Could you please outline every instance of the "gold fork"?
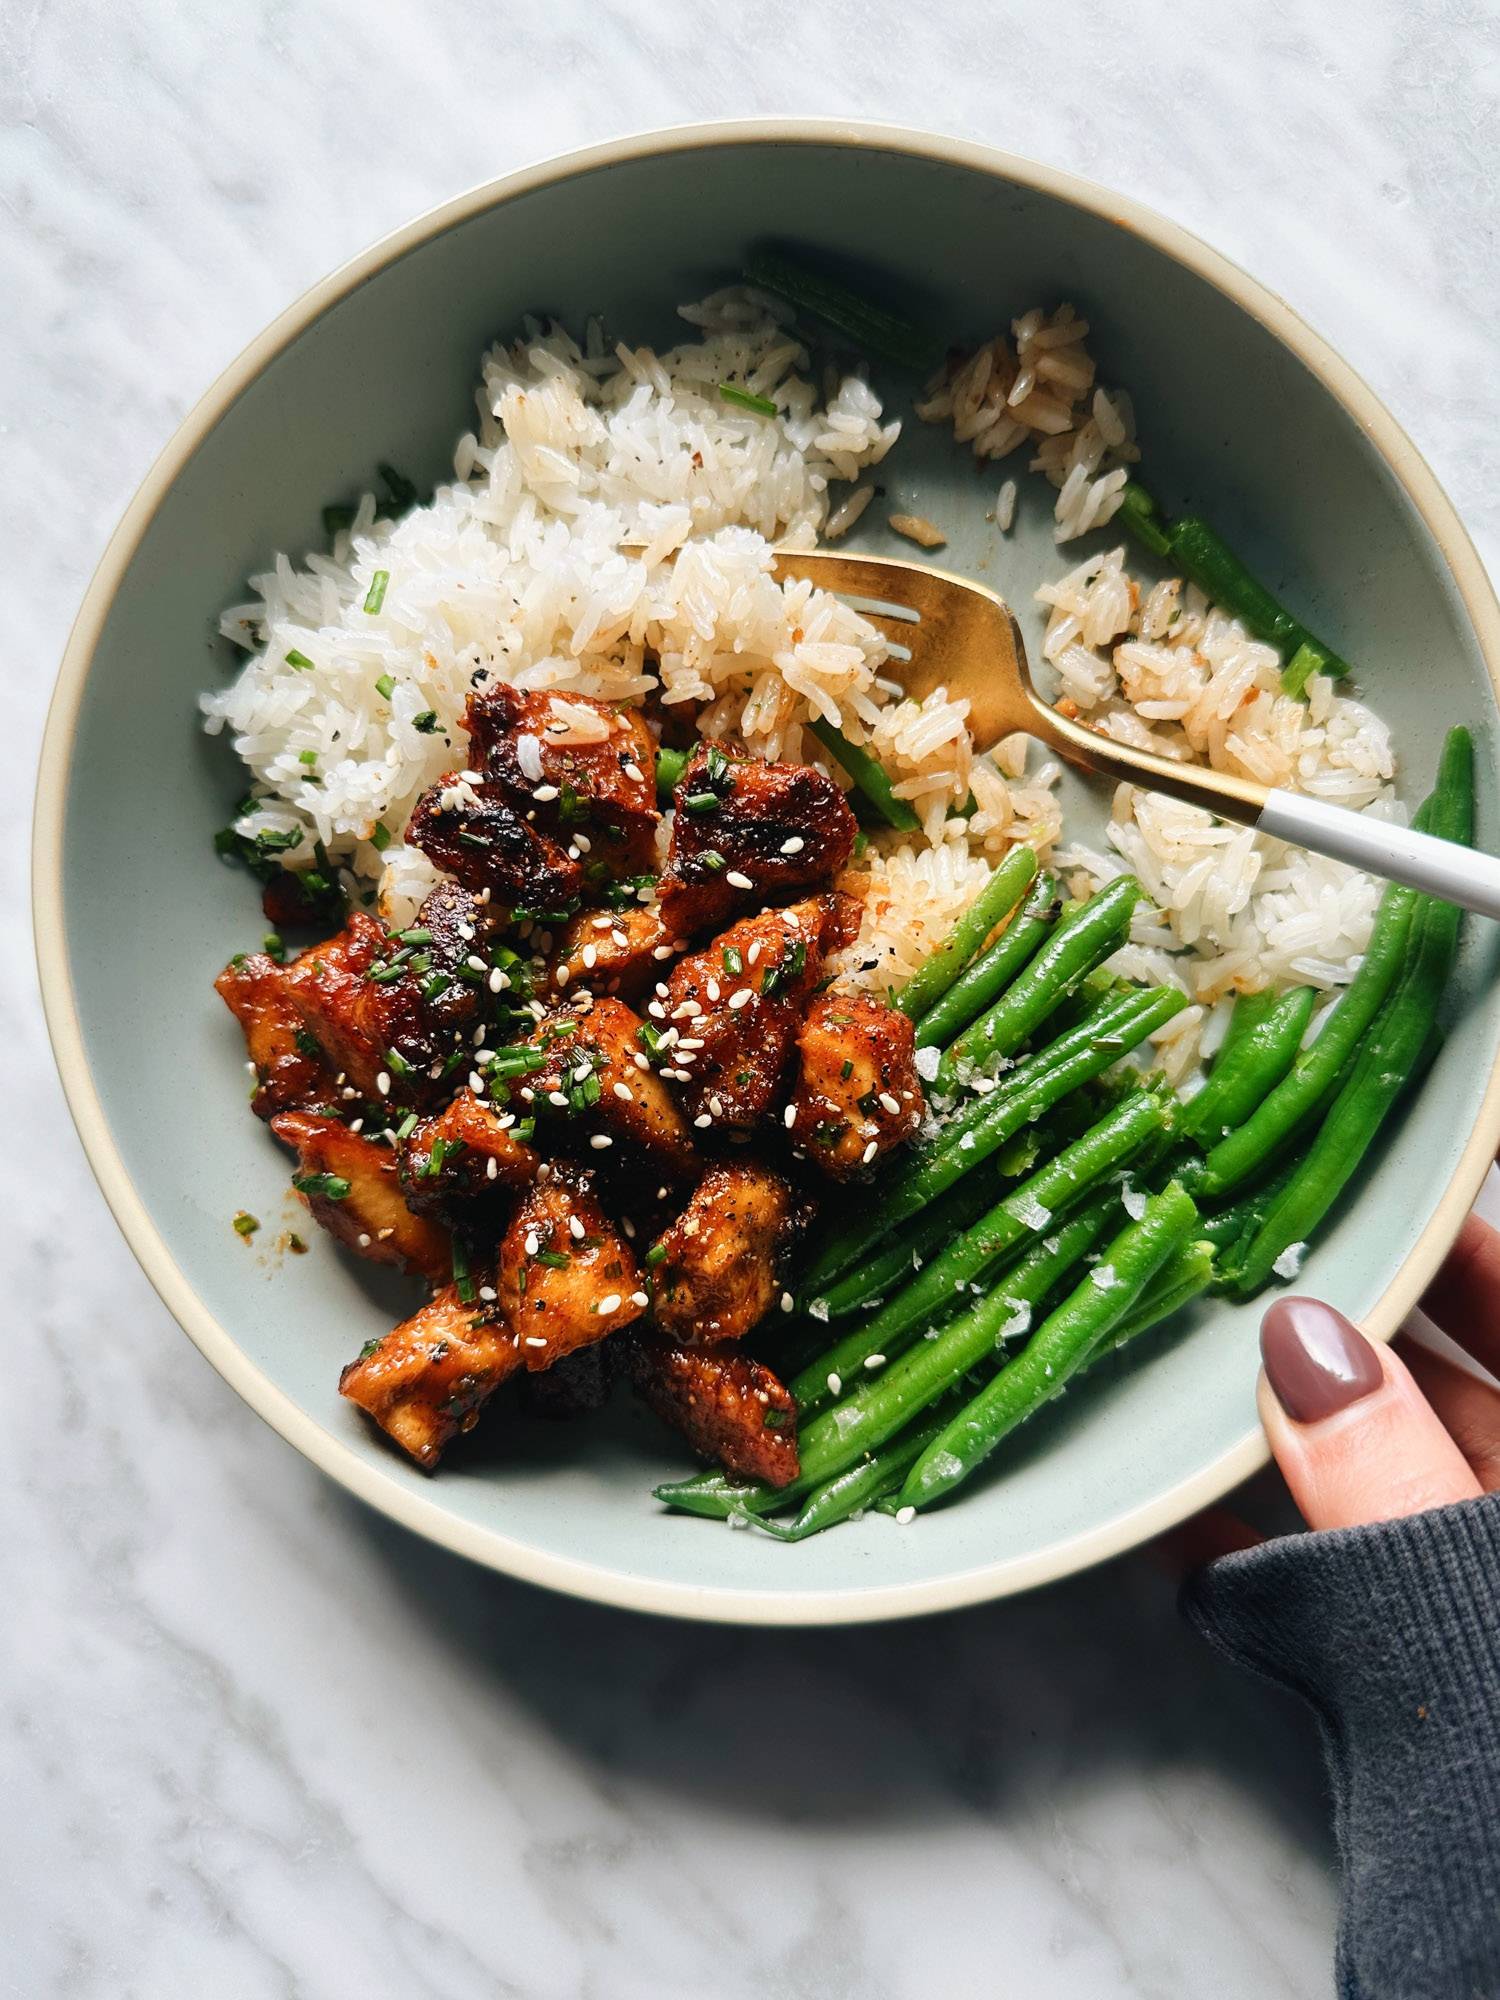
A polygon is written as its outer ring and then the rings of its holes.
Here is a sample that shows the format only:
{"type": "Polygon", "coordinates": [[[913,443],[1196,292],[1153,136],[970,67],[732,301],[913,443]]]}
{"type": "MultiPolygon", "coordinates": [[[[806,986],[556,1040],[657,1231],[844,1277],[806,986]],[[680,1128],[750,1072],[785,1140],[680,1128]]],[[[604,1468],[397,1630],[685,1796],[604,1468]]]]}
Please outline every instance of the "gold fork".
{"type": "Polygon", "coordinates": [[[1008,734],[1024,732],[1091,773],[1186,801],[1218,815],[1487,915],[1500,917],[1500,862],[1487,854],[1241,776],[1169,759],[1129,746],[1062,714],[1042,699],[1032,684],[1025,645],[1013,613],[1000,595],[979,584],[929,565],[855,553],[777,551],[776,570],[781,579],[800,579],[858,602],[858,609],[906,654],[892,657],[881,670],[918,700],[938,688],[969,701],[969,724],[976,752],[986,751],[1008,734]]]}

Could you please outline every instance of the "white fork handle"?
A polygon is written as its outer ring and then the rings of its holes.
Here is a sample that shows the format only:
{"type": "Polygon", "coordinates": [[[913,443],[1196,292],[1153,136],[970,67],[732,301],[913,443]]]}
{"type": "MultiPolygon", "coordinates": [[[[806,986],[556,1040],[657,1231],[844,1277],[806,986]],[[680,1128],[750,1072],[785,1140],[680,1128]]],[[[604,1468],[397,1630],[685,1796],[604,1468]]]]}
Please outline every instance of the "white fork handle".
{"type": "Polygon", "coordinates": [[[1406,884],[1466,909],[1500,919],[1500,859],[1426,833],[1376,820],[1363,814],[1281,789],[1271,790],[1256,823],[1259,830],[1391,880],[1406,884]]]}

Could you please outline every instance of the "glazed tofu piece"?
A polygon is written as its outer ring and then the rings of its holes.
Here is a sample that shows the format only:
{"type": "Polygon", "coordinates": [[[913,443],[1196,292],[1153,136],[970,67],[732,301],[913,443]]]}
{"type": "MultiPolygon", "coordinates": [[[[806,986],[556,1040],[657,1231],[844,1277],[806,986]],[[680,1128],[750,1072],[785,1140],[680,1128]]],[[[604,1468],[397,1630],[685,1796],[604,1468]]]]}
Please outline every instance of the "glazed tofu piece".
{"type": "Polygon", "coordinates": [[[430,1215],[453,1226],[472,1228],[506,1208],[517,1191],[533,1184],[542,1156],[515,1136],[516,1116],[477,1097],[465,1087],[438,1116],[419,1122],[398,1151],[399,1180],[407,1205],[418,1215],[430,1215]]]}
{"type": "Polygon", "coordinates": [[[431,1220],[414,1214],[403,1198],[395,1158],[389,1148],[353,1132],[335,1118],[297,1111],[278,1114],[270,1123],[275,1136],[296,1151],[298,1158],[293,1183],[315,1218],[337,1240],[367,1261],[404,1268],[435,1280],[448,1277],[452,1267],[449,1234],[431,1220]]]}
{"type": "Polygon", "coordinates": [[[655,793],[653,740],[638,715],[580,695],[523,691],[501,684],[470,697],[465,718],[478,767],[565,852],[572,847],[611,875],[633,874],[653,867],[659,814],[655,793]]]}
{"type": "Polygon", "coordinates": [[[799,1074],[792,1099],[790,1132],[797,1150],[833,1178],[843,1179],[870,1167],[886,1152],[910,1139],[921,1123],[924,1101],[915,1063],[914,1025],[905,1015],[864,993],[827,992],[812,1002],[798,1031],[799,1074]]]}
{"type": "Polygon", "coordinates": [[[655,904],[611,912],[584,911],[570,921],[560,934],[548,979],[553,993],[564,997],[581,989],[634,1002],[665,974],[666,967],[686,946],[672,936],[655,904]]]}
{"type": "Polygon", "coordinates": [[[663,1421],[683,1435],[697,1454],[719,1464],[734,1477],[782,1488],[799,1476],[795,1402],[775,1373],[734,1346],[685,1347],[658,1333],[641,1337],[632,1347],[630,1362],[632,1381],[639,1394],[663,1421]]]}
{"type": "Polygon", "coordinates": [[[613,1375],[609,1359],[613,1351],[603,1341],[565,1355],[543,1373],[522,1372],[518,1382],[521,1405],[528,1414],[550,1421],[571,1420],[601,1407],[608,1401],[613,1375]]]}
{"type": "Polygon", "coordinates": [[[256,1115],[268,1120],[282,1111],[336,1103],[337,1089],[321,1050],[289,996],[286,985],[287,969],[261,952],[236,956],[214,982],[215,987],[243,1029],[248,1056],[259,1080],[251,1101],[256,1115]]]}
{"type": "Polygon", "coordinates": [[[500,783],[473,780],[476,774],[455,772],[442,777],[420,798],[407,826],[405,839],[425,853],[437,866],[474,892],[488,891],[498,905],[552,911],[578,899],[586,880],[581,848],[572,851],[534,823],[500,783]]]}
{"type": "Polygon", "coordinates": [[[519,1345],[522,1364],[533,1372],[545,1370],[563,1356],[590,1345],[638,1319],[648,1304],[633,1253],[594,1196],[592,1175],[556,1165],[521,1199],[499,1248],[496,1279],[501,1311],[519,1345]]]}
{"type": "Polygon", "coordinates": [[[342,931],[302,954],[285,972],[285,989],[303,1025],[342,1079],[362,1097],[423,1105],[444,1094],[444,1079],[461,1057],[486,999],[485,949],[493,920],[468,891],[450,882],[429,895],[411,932],[393,933],[364,912],[353,913],[342,931]]]}
{"type": "Polygon", "coordinates": [[[854,918],[849,900],[836,892],[741,920],[719,935],[710,946],[679,961],[667,983],[667,998],[648,1004],[648,1016],[669,1041],[667,1069],[680,1084],[684,1105],[696,1129],[749,1130],[781,1103],[803,1009],[823,974],[826,953],[846,941],[854,918]]]}
{"type": "Polygon", "coordinates": [[[812,767],[737,757],[715,745],[699,745],[676,788],[670,853],[658,890],[664,922],[681,936],[722,924],[740,910],[788,898],[831,879],[849,863],[857,832],[856,820],[836,784],[812,767]]]}
{"type": "Polygon", "coordinates": [[[340,1392],[364,1410],[423,1470],[433,1471],[453,1436],[473,1429],[483,1405],[504,1380],[522,1366],[515,1338],[490,1309],[464,1302],[449,1283],[415,1314],[381,1339],[370,1342],[340,1374],[340,1392]]]}
{"type": "Polygon", "coordinates": [[[528,1077],[533,1112],[546,1123],[547,1138],[618,1175],[621,1166],[644,1165],[653,1175],[679,1181],[697,1174],[699,1163],[690,1132],[677,1101],[658,1076],[635,1060],[644,1056],[642,1018],[617,999],[600,997],[587,1007],[555,1013],[540,1025],[533,1040],[549,1057],[548,1066],[528,1077]]]}
{"type": "Polygon", "coordinates": [[[780,1297],[779,1264],[795,1230],[792,1193],[784,1178],[763,1166],[737,1163],[709,1168],[685,1210],[659,1238],[651,1253],[653,1315],[657,1325],[679,1345],[712,1345],[741,1339],[765,1317],[780,1297]]]}

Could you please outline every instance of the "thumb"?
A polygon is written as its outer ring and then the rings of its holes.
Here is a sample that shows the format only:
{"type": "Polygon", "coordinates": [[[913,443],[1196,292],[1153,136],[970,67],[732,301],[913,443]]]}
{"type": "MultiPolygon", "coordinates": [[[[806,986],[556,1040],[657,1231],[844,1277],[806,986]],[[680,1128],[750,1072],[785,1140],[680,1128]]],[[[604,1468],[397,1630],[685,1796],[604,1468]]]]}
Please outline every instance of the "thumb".
{"type": "Polygon", "coordinates": [[[1264,1372],[1259,1393],[1260,1414],[1273,1452],[1300,1511],[1312,1529],[1337,1528],[1396,1518],[1479,1495],[1482,1488],[1398,1355],[1370,1343],[1353,1323],[1331,1306],[1309,1297],[1290,1297],[1276,1301],[1263,1317],[1261,1339],[1264,1372]]]}

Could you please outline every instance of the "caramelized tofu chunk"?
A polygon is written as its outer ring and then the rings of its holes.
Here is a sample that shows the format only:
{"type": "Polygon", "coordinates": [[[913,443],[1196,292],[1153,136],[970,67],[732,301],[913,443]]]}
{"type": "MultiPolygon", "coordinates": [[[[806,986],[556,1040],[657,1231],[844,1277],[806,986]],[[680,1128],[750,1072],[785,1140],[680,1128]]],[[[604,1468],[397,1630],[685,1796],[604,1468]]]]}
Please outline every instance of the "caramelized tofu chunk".
{"type": "Polygon", "coordinates": [[[653,1173],[679,1181],[696,1173],[699,1164],[692,1137],[674,1096],[654,1073],[637,1065],[636,1057],[643,1054],[641,1018],[619,1000],[601,996],[585,1010],[555,1013],[540,1025],[534,1040],[549,1056],[549,1066],[526,1079],[533,1094],[530,1108],[547,1123],[548,1138],[614,1170],[622,1162],[595,1158],[621,1148],[629,1163],[645,1163],[653,1173]]]}
{"type": "Polygon", "coordinates": [[[491,782],[475,784],[461,773],[448,773],[421,796],[408,824],[405,839],[469,889],[489,892],[498,903],[550,910],[576,900],[585,886],[584,862],[528,818],[502,785],[491,782]]]}
{"type": "Polygon", "coordinates": [[[509,1201],[516,1191],[530,1185],[536,1178],[541,1156],[515,1136],[516,1118],[463,1089],[438,1116],[420,1122],[403,1143],[398,1156],[400,1184],[408,1206],[419,1215],[430,1215],[456,1226],[471,1226],[509,1201]]]}
{"type": "Polygon", "coordinates": [[[811,767],[737,757],[715,746],[698,746],[676,789],[670,853],[659,891],[664,921],[681,937],[724,922],[740,909],[785,899],[831,878],[849,863],[857,831],[856,820],[835,783],[811,767]]]}
{"type": "Polygon", "coordinates": [[[555,1166],[519,1203],[498,1252],[497,1282],[501,1311],[520,1345],[522,1363],[531,1371],[545,1370],[562,1356],[594,1343],[639,1318],[647,1302],[633,1254],[595,1198],[590,1174],[555,1166]]]}
{"type": "Polygon", "coordinates": [[[285,1112],[270,1121],[274,1134],[298,1153],[298,1165],[292,1181],[316,1219],[337,1240],[368,1261],[405,1268],[435,1280],[447,1276],[451,1269],[451,1246],[446,1232],[429,1220],[414,1214],[403,1199],[394,1156],[389,1149],[353,1132],[334,1118],[303,1112],[285,1112]]]}
{"type": "Polygon", "coordinates": [[[796,1118],[790,1129],[797,1148],[832,1178],[845,1178],[873,1165],[881,1155],[912,1137],[921,1122],[924,1100],[915,1063],[914,1026],[906,1016],[864,993],[827,992],[812,1002],[797,1035],[800,1069],[792,1103],[796,1118]]]}
{"type": "Polygon", "coordinates": [[[365,1098],[422,1104],[442,1094],[443,1067],[462,1047],[465,1031],[476,1018],[484,995],[485,976],[467,965],[468,956],[478,956],[472,942],[465,943],[463,955],[444,965],[433,948],[404,943],[367,914],[355,912],[342,932],[303,953],[286,971],[286,992],[307,1030],[326,1053],[331,1065],[365,1098]]]}
{"type": "Polygon", "coordinates": [[[472,1429],[483,1405],[498,1386],[522,1365],[514,1337],[490,1310],[463,1302],[449,1283],[409,1319],[363,1349],[358,1358],[342,1369],[340,1392],[363,1409],[423,1470],[432,1471],[452,1436],[472,1429]]]}
{"type": "Polygon", "coordinates": [[[632,1002],[665,974],[665,968],[683,947],[665,925],[655,904],[609,913],[587,910],[570,921],[560,934],[549,974],[553,992],[562,995],[584,989],[598,995],[613,995],[632,1002]]]}
{"type": "Polygon", "coordinates": [[[528,1414],[550,1421],[570,1420],[602,1407],[608,1401],[612,1380],[607,1343],[600,1342],[565,1355],[542,1373],[523,1372],[518,1384],[522,1406],[528,1414]]]}
{"type": "Polygon", "coordinates": [[[639,715],[580,695],[527,692],[500,683],[470,698],[465,719],[482,772],[564,850],[574,845],[613,874],[640,872],[653,866],[658,815],[654,778],[655,746],[639,715]]]}
{"type": "Polygon", "coordinates": [[[669,1068],[686,1079],[681,1086],[689,1117],[709,1120],[710,1126],[744,1130],[757,1125],[780,1101],[804,1005],[822,976],[827,939],[842,942],[847,932],[846,898],[834,893],[743,919],[719,935],[710,946],[681,960],[668,981],[668,998],[648,1009],[662,1033],[676,1033],[668,1052],[669,1068]]]}
{"type": "Polygon", "coordinates": [[[337,1095],[333,1074],[324,1062],[321,1050],[287,992],[287,969],[263,953],[236,957],[215,980],[215,988],[243,1028],[248,1055],[259,1081],[251,1103],[256,1115],[268,1120],[281,1111],[335,1103],[337,1095]]]}
{"type": "Polygon", "coordinates": [[[779,1296],[778,1262],[792,1235],[794,1219],[791,1191],[781,1176],[763,1167],[738,1163],[710,1168],[681,1216],[661,1235],[648,1260],[653,1270],[653,1315],[659,1327],[676,1341],[689,1346],[715,1344],[742,1339],[767,1315],[779,1296]]]}
{"type": "Polygon", "coordinates": [[[663,1334],[652,1334],[634,1344],[631,1355],[631,1377],[640,1395],[662,1420],[681,1433],[699,1455],[718,1462],[733,1477],[784,1488],[799,1475],[795,1403],[786,1387],[770,1369],[733,1346],[693,1347],[679,1345],[663,1334]]]}

